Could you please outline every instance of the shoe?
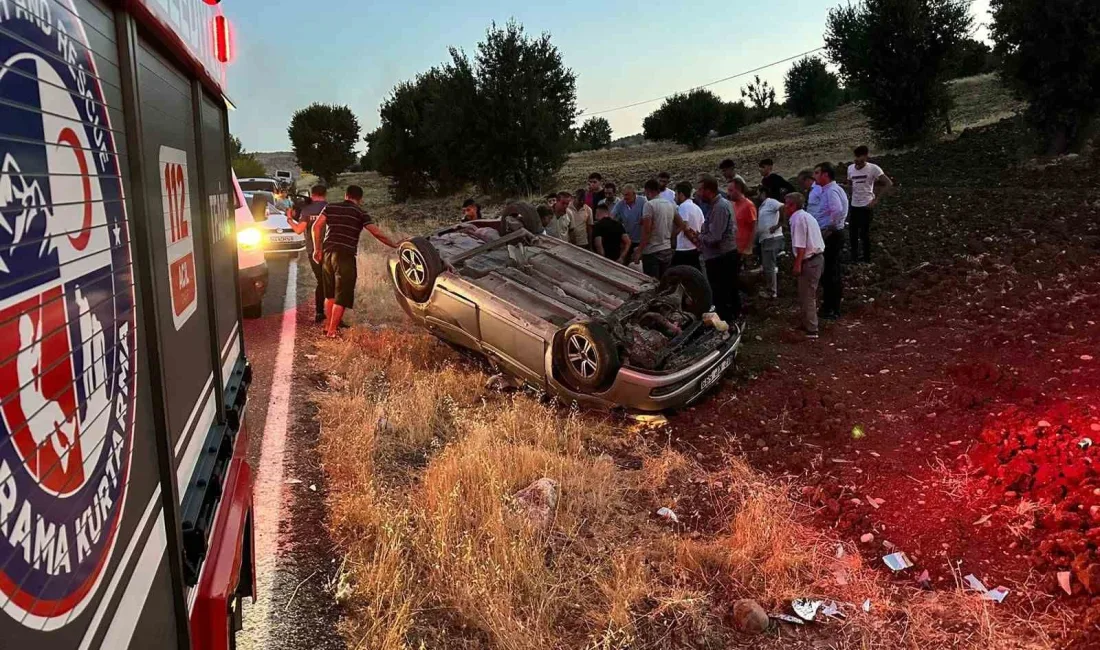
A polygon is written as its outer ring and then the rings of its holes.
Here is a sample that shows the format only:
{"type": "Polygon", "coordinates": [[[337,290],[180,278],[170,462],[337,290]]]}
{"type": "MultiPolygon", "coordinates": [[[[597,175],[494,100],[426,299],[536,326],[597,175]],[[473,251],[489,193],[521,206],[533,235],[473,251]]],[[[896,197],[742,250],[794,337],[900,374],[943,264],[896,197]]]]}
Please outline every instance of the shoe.
{"type": "Polygon", "coordinates": [[[817,332],[806,332],[805,335],[807,339],[818,339],[819,337],[819,333],[817,332]]]}
{"type": "Polygon", "coordinates": [[[322,313],[318,313],[316,314],[315,315],[315,323],[323,323],[325,320],[325,315],[322,313]]]}
{"type": "Polygon", "coordinates": [[[761,290],[758,294],[759,297],[768,299],[772,299],[777,298],[775,294],[769,291],[761,290]]]}

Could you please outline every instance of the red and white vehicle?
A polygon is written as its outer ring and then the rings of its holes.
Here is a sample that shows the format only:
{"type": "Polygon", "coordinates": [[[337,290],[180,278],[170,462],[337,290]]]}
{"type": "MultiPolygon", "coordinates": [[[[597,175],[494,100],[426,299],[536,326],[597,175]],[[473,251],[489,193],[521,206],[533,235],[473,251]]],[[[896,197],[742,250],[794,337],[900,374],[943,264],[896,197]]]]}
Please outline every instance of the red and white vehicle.
{"type": "Polygon", "coordinates": [[[224,74],[230,41],[221,9],[199,0],[0,0],[0,648],[69,648],[232,648],[241,597],[253,596],[252,506],[246,406],[251,373],[244,354],[234,211],[239,197],[231,178],[224,74]]]}

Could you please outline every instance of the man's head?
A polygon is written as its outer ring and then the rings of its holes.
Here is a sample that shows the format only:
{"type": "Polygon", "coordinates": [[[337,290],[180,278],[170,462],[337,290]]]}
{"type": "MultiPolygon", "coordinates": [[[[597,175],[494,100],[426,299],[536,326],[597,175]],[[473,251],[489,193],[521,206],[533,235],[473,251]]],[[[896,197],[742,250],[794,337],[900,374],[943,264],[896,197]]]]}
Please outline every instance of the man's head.
{"type": "Polygon", "coordinates": [[[774,164],[773,160],[769,158],[765,158],[759,162],[759,166],[760,172],[762,177],[766,177],[770,175],[773,171],[774,164]]]}
{"type": "Polygon", "coordinates": [[[652,200],[658,196],[663,189],[658,179],[652,178],[645,182],[644,187],[644,192],[647,200],[652,200]]]}
{"type": "MultiPolygon", "coordinates": [[[[537,212],[544,227],[548,226],[552,221],[554,217],[554,212],[548,205],[539,205],[537,208],[537,212]]],[[[555,199],[556,201],[556,194],[555,199]]]]}
{"type": "Polygon", "coordinates": [[[659,185],[660,191],[666,190],[671,181],[671,177],[670,173],[666,171],[663,171],[658,174],[657,179],[656,179],[659,185]]]}
{"type": "Polygon", "coordinates": [[[319,184],[312,186],[310,191],[312,200],[317,201],[324,201],[327,195],[327,187],[324,185],[319,184]]]}
{"type": "Polygon", "coordinates": [[[579,208],[585,204],[586,192],[585,188],[578,188],[574,193],[573,197],[574,207],[579,208]]]}
{"type": "Polygon", "coordinates": [[[637,194],[635,186],[631,184],[625,184],[623,190],[623,197],[627,204],[632,205],[634,204],[637,198],[637,194]]]}
{"type": "Polygon", "coordinates": [[[869,148],[863,144],[854,149],[855,164],[857,168],[862,169],[867,164],[869,156],[869,148]]]}
{"type": "Polygon", "coordinates": [[[599,192],[602,181],[602,177],[598,172],[593,172],[588,176],[587,185],[588,191],[594,193],[599,192]]]}
{"type": "Polygon", "coordinates": [[[617,187],[615,183],[609,181],[603,184],[603,189],[605,198],[610,200],[615,198],[617,191],[617,187]]]}
{"type": "Polygon", "coordinates": [[[719,170],[721,174],[726,180],[727,182],[732,180],[736,174],[736,164],[732,159],[726,158],[719,163],[719,170]]]}
{"type": "Polygon", "coordinates": [[[731,200],[739,201],[745,198],[748,192],[747,184],[741,179],[735,177],[727,186],[727,192],[731,200]]]}
{"type": "Polygon", "coordinates": [[[813,170],[803,170],[798,173],[797,179],[799,186],[803,192],[808,192],[813,186],[815,182],[815,174],[813,170]]]}
{"type": "Polygon", "coordinates": [[[690,199],[692,192],[692,187],[690,183],[686,181],[680,181],[675,187],[676,197],[676,202],[678,205],[690,199]]]}
{"type": "Polygon", "coordinates": [[[610,212],[609,207],[606,201],[602,201],[597,204],[595,211],[595,219],[598,220],[610,217],[610,212]]]}
{"type": "Polygon", "coordinates": [[[708,203],[712,202],[718,194],[718,182],[716,178],[710,175],[704,175],[701,179],[698,188],[698,194],[700,198],[708,203]]]}
{"type": "Polygon", "coordinates": [[[557,194],[555,203],[553,205],[553,210],[558,216],[565,214],[573,198],[572,194],[566,191],[561,191],[557,194]]]}
{"type": "Polygon", "coordinates": [[[473,198],[467,198],[462,205],[462,211],[465,219],[470,220],[474,220],[480,218],[480,207],[473,198]]]}
{"type": "Polygon", "coordinates": [[[360,204],[364,195],[363,190],[359,185],[351,185],[347,187],[345,194],[345,199],[356,204],[360,204]]]}
{"type": "Polygon", "coordinates": [[[784,197],[784,212],[789,217],[802,208],[805,200],[802,194],[798,192],[789,192],[784,197]]]}
{"type": "Polygon", "coordinates": [[[544,197],[545,203],[548,207],[552,207],[556,203],[557,199],[557,192],[550,192],[544,197]]]}
{"type": "Polygon", "coordinates": [[[817,165],[814,170],[814,181],[819,185],[823,186],[827,185],[835,180],[835,167],[830,162],[822,162],[817,165]]]}

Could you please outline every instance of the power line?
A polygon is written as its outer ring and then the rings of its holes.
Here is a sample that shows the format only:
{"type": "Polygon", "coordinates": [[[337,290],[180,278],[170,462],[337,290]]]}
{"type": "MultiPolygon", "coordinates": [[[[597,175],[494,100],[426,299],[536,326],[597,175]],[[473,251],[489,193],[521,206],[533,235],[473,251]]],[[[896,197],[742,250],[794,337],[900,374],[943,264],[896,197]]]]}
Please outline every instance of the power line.
{"type": "MultiPolygon", "coordinates": [[[[797,59],[820,51],[825,49],[825,47],[819,47],[814,49],[746,71],[693,87],[687,90],[702,89],[737,78],[753,74],[771,67],[797,59]]],[[[582,116],[591,116],[604,114],[634,107],[663,100],[682,91],[666,94],[666,95],[613,108],[587,113],[582,113],[582,116]]]]}

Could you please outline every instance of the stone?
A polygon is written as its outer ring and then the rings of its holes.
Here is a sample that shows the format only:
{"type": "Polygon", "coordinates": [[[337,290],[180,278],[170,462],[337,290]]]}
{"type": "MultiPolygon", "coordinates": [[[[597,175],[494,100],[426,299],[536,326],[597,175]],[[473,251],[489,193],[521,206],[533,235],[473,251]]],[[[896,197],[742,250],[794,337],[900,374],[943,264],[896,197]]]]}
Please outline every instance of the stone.
{"type": "Polygon", "coordinates": [[[867,534],[862,535],[860,539],[861,543],[870,543],[874,541],[874,535],[870,533],[865,533],[867,534]]]}
{"type": "Polygon", "coordinates": [[[1072,565],[1074,577],[1083,585],[1088,593],[1093,595],[1100,594],[1100,564],[1088,562],[1087,554],[1084,553],[1077,556],[1072,565]]]}
{"type": "Polygon", "coordinates": [[[767,614],[760,604],[751,599],[742,599],[735,602],[733,608],[733,624],[736,629],[744,633],[753,634],[758,634],[766,632],[770,626],[770,620],[767,614]]]}
{"type": "Polygon", "coordinates": [[[544,477],[535,481],[512,496],[513,501],[518,512],[526,517],[533,526],[540,530],[547,530],[553,522],[559,497],[559,485],[557,481],[544,477]]]}

